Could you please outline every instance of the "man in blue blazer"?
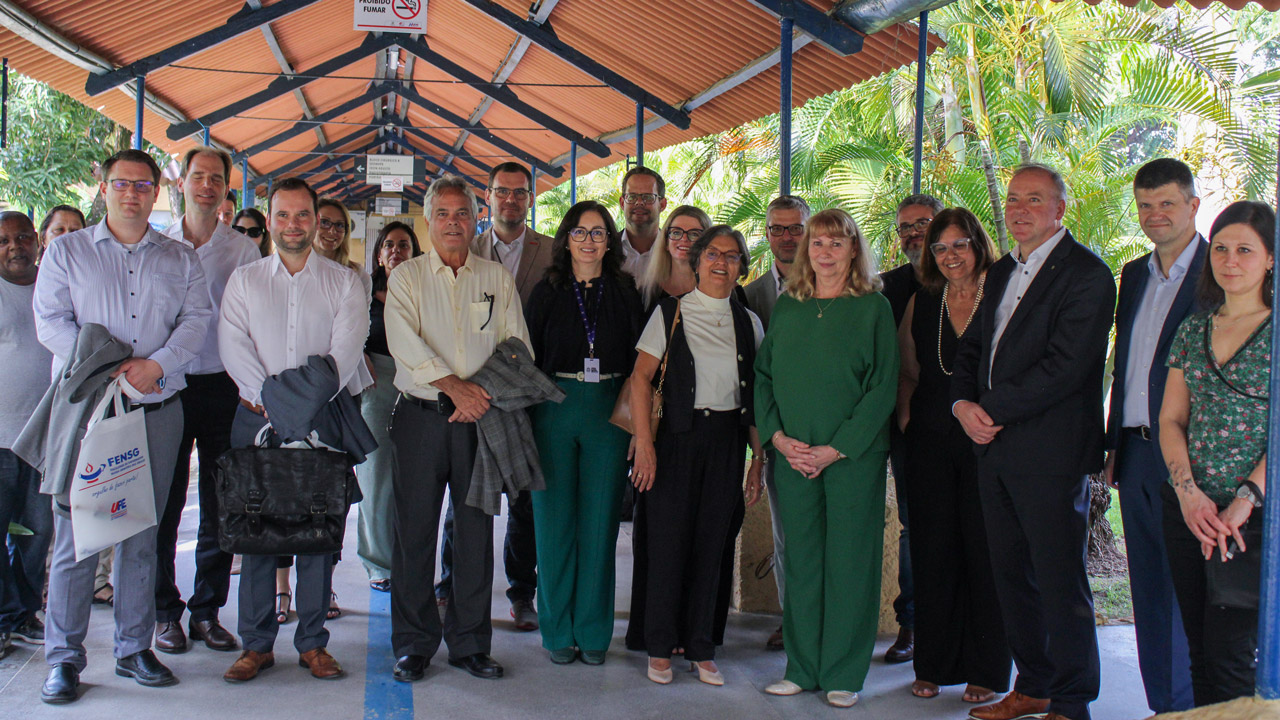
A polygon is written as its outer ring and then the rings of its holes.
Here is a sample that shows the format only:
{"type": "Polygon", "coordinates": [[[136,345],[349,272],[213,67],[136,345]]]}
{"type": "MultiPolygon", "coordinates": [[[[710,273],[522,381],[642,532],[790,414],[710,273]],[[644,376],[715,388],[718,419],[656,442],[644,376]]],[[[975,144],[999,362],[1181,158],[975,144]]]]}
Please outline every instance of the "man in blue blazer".
{"type": "Polygon", "coordinates": [[[1116,319],[1115,361],[1108,422],[1106,474],[1109,484],[1119,489],[1133,600],[1139,663],[1150,710],[1159,713],[1190,709],[1193,703],[1187,643],[1174,592],[1163,539],[1161,488],[1168,476],[1158,441],[1158,420],[1167,375],[1166,358],[1179,325],[1194,309],[1195,286],[1205,262],[1208,244],[1194,227],[1199,204],[1190,167],[1177,160],[1163,157],[1143,165],[1134,177],[1134,191],[1141,228],[1154,245],[1154,251],[1127,263],[1122,271],[1116,319]]]}
{"type": "Polygon", "coordinates": [[[1100,672],[1092,599],[1085,566],[1090,498],[1088,476],[1104,466],[1103,378],[1116,292],[1112,271],[1099,257],[1074,239],[1063,225],[1067,192],[1060,174],[1044,165],[1025,165],[1014,171],[1006,195],[1006,220],[1018,247],[992,265],[985,280],[985,299],[974,323],[979,332],[969,333],[958,349],[952,385],[952,410],[975,445],[978,456],[979,486],[997,594],[1018,673],[1013,690],[1001,702],[973,709],[969,715],[978,720],[1010,720],[1033,717],[1049,720],[1090,720],[1089,706],[1099,692],[1100,672]]]}

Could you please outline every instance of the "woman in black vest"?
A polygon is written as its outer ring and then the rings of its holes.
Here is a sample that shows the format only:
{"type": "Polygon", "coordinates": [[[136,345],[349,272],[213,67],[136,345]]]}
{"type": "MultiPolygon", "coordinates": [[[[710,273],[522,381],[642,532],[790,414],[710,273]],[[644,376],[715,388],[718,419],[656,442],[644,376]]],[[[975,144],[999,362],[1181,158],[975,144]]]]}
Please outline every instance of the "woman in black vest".
{"type": "Polygon", "coordinates": [[[696,289],[682,297],[662,299],[641,336],[631,385],[633,418],[648,418],[651,406],[651,388],[658,383],[663,391],[663,416],[655,438],[646,422],[636,422],[634,483],[639,494],[635,535],[637,582],[646,588],[643,608],[633,608],[632,623],[643,622],[644,645],[649,655],[648,678],[663,685],[672,681],[670,656],[680,646],[703,682],[721,686],[724,681],[715,664],[714,624],[723,550],[729,540],[734,516],[743,501],[742,483],[746,445],[754,451],[746,485],[746,504],[759,500],[761,460],[753,410],[753,368],[755,352],[763,334],[759,319],[732,296],[738,279],[746,275],[749,258],[744,237],[727,225],[710,227],[688,252],[697,281],[696,289]],[[665,376],[659,371],[665,357],[665,376]]]}

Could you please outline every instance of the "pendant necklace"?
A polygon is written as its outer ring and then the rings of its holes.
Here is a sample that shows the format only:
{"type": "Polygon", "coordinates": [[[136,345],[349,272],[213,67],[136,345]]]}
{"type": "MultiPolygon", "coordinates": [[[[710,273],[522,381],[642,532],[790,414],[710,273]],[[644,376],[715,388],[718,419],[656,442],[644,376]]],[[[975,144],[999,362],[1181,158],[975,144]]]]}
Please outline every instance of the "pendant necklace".
{"type": "MultiPolygon", "coordinates": [[[[950,284],[949,280],[944,286],[942,295],[938,331],[938,362],[941,370],[948,377],[952,375],[952,371],[948,370],[943,363],[942,352],[943,323],[950,314],[948,298],[950,284]]],[[[983,296],[985,281],[985,274],[979,283],[971,312],[961,331],[957,334],[957,338],[963,337],[976,315],[983,296]]]]}
{"type": "Polygon", "coordinates": [[[818,311],[817,317],[820,319],[824,316],[825,311],[831,308],[831,307],[840,296],[836,296],[835,298],[831,298],[825,307],[822,305],[816,297],[814,298],[818,311]]]}

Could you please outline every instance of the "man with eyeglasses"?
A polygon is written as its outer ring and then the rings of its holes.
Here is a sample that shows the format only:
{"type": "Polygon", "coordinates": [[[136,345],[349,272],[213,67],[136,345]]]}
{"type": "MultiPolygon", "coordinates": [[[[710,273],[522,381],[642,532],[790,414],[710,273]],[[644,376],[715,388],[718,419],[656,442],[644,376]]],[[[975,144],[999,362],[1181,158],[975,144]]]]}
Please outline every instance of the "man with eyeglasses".
{"type": "MultiPolygon", "coordinates": [[[[493,223],[490,229],[478,235],[471,244],[471,252],[477,257],[501,263],[511,274],[516,284],[522,307],[552,260],[553,239],[537,232],[526,224],[534,189],[532,174],[526,167],[516,162],[504,162],[491,169],[486,201],[491,210],[493,223]]],[[[518,631],[533,631],[539,628],[534,599],[537,586],[535,531],[530,493],[522,493],[509,505],[503,553],[504,566],[509,585],[506,593],[511,605],[510,614],[518,631]]],[[[441,579],[436,585],[437,601],[447,604],[452,572],[453,509],[451,502],[445,521],[445,535],[441,550],[441,579]]]]}
{"type": "MultiPolygon", "coordinates": [[[[126,149],[103,161],[101,190],[108,210],[102,223],[60,237],[44,252],[33,303],[38,338],[55,356],[53,368],[60,372],[76,345],[81,327],[93,323],[104,326],[117,340],[133,348],[133,355],[113,372],[142,394],[156,510],[165,509],[183,432],[183,411],[179,393],[186,385],[186,369],[203,351],[211,313],[210,298],[200,260],[193,249],[151,229],[147,220],[159,194],[160,168],[146,152],[126,149]]],[[[84,641],[88,628],[97,555],[77,561],[67,495],[70,473],[61,477],[46,475],[40,491],[54,496],[55,539],[50,574],[46,630],[46,662],[52,667],[41,692],[42,701],[55,704],[76,701],[79,675],[87,663],[84,641]]],[[[115,545],[115,593],[114,597],[116,674],[133,678],[143,686],[171,686],[177,679],[151,652],[155,618],[156,527],[151,527],[115,545]]]]}
{"type": "MultiPolygon", "coordinates": [[[[760,318],[763,327],[767,330],[772,310],[785,286],[785,278],[793,263],[811,211],[806,201],[794,195],[782,195],[771,201],[766,209],[766,236],[773,259],[771,269],[746,286],[745,291],[750,309],[760,318]]],[[[776,451],[771,447],[766,453],[763,474],[771,513],[774,550],[773,572],[780,606],[785,596],[785,538],[780,520],[777,495],[773,480],[773,471],[776,466],[776,451]]],[[[768,638],[766,648],[770,650],[784,650],[781,625],[768,638]]]]}
{"type": "MultiPolygon", "coordinates": [[[[909,300],[921,286],[921,271],[925,236],[933,217],[944,208],[939,200],[927,194],[915,194],[901,200],[897,209],[895,227],[900,249],[909,261],[880,275],[883,285],[882,294],[889,300],[896,324],[900,325],[909,300]]],[[[893,604],[897,621],[900,627],[897,638],[884,655],[886,663],[905,663],[914,659],[914,598],[909,549],[909,520],[905,499],[905,437],[895,423],[890,423],[890,464],[894,480],[897,509],[900,524],[898,577],[899,593],[893,604]]]]}
{"type": "Polygon", "coordinates": [[[478,445],[476,422],[489,410],[490,394],[468,379],[482,367],[500,343],[513,337],[530,344],[514,280],[502,265],[469,252],[479,205],[464,179],[448,173],[432,182],[424,197],[431,250],[403,263],[390,275],[384,316],[388,347],[397,367],[393,384],[400,391],[389,432],[396,447],[397,472],[393,478],[395,525],[391,595],[392,646],[397,658],[392,677],[406,683],[421,679],[442,638],[447,644],[449,664],[485,679],[502,678],[504,668],[490,656],[492,635],[491,594],[493,579],[493,517],[467,502],[478,445]],[[443,624],[430,585],[434,574],[438,523],[443,499],[448,495],[454,507],[454,564],[443,624]]]}
{"type": "Polygon", "coordinates": [[[232,159],[225,151],[201,145],[185,152],[179,184],[185,200],[185,213],[165,231],[167,236],[194,249],[205,274],[213,314],[203,348],[188,369],[183,400],[184,428],[167,505],[159,510],[155,588],[156,610],[155,649],[168,653],[183,653],[189,648],[181,623],[184,610],[190,610],[189,634],[212,650],[229,651],[236,649],[236,639],[218,622],[218,611],[227,603],[232,555],[219,549],[217,500],[214,475],[217,457],[230,448],[231,425],[238,405],[236,385],[224,369],[218,351],[217,326],[222,297],[232,271],[262,257],[252,240],[218,220],[226,197],[232,159]],[[175,559],[178,533],[185,508],[190,477],[190,456],[194,446],[199,452],[198,498],[199,508],[193,593],[184,604],[176,579],[175,559]]]}
{"type": "Polygon", "coordinates": [[[626,172],[623,178],[620,208],[626,226],[621,236],[624,259],[622,267],[623,271],[633,276],[639,282],[645,273],[653,246],[657,242],[662,212],[666,209],[665,182],[661,175],[648,167],[637,165],[626,172]]]}

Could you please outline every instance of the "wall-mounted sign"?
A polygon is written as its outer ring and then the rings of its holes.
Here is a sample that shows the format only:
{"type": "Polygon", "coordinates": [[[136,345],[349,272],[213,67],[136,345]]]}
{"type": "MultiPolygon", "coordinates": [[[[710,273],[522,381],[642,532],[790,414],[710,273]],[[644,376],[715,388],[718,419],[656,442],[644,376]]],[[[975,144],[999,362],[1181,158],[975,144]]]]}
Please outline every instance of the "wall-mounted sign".
{"type": "Polygon", "coordinates": [[[367,32],[426,33],[427,27],[427,0],[354,0],[354,11],[353,24],[354,30],[367,32]]]}

